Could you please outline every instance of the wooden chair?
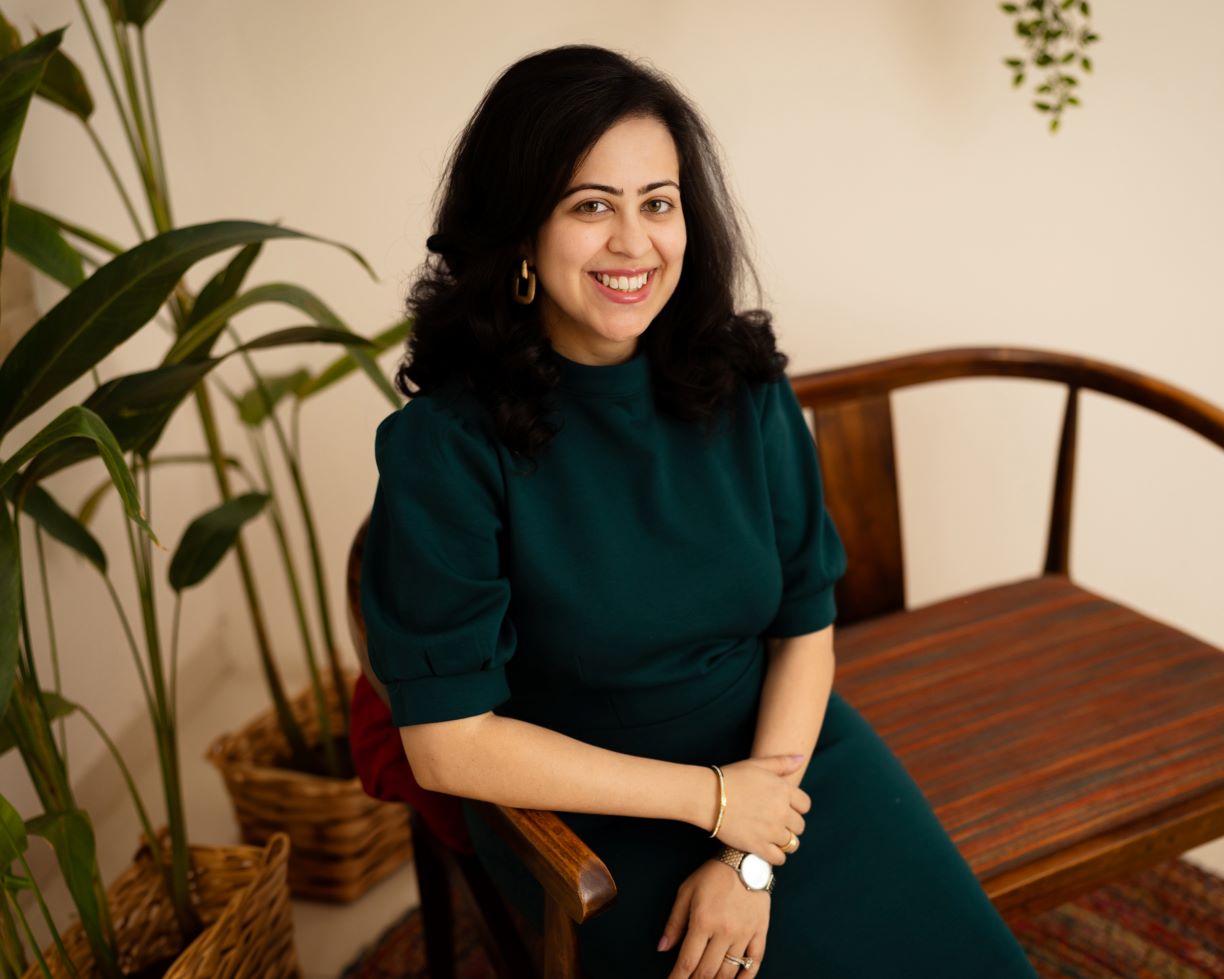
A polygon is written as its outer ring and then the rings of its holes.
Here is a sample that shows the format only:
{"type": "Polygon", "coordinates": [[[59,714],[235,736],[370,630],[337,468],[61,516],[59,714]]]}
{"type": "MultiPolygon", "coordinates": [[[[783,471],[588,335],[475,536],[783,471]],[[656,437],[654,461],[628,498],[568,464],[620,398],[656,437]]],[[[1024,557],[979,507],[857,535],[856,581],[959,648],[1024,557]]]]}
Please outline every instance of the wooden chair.
{"type": "Polygon", "coordinates": [[[1224,448],[1224,411],[1172,385],[1099,361],[1030,349],[972,348],[933,351],[792,378],[800,402],[811,410],[830,510],[849,553],[849,570],[837,587],[836,689],[864,715],[912,774],[994,903],[1005,916],[1042,910],[1224,834],[1224,654],[1205,643],[1079,586],[1069,577],[1068,554],[1080,391],[1094,390],[1155,411],[1224,448]],[[1059,382],[1067,388],[1044,567],[1040,576],[906,611],[890,393],[907,386],[970,376],[1017,377],[1059,382]]]}
{"type": "MultiPolygon", "coordinates": [[[[1005,915],[1039,911],[1224,834],[1224,655],[1201,641],[1071,583],[1067,565],[1079,391],[1096,390],[1157,411],[1224,448],[1224,411],[1172,386],[1102,362],[1035,350],[973,348],[935,351],[798,376],[791,381],[801,403],[812,411],[827,500],[849,555],[849,569],[837,587],[836,689],[861,711],[913,775],[997,908],[1005,915]],[[1068,391],[1057,465],[1045,566],[1040,576],[911,610],[906,609],[890,393],[911,385],[972,376],[1023,377],[1064,383],[1068,391]]],[[[480,812],[514,848],[549,894],[542,975],[576,977],[576,926],[611,903],[616,889],[606,869],[554,814],[483,805],[480,812]]],[[[433,862],[457,867],[414,820],[431,971],[433,964],[446,901],[433,862]]],[[[349,563],[349,607],[359,648],[365,648],[356,587],[360,565],[360,533],[349,563]]],[[[479,905],[493,889],[471,863],[452,870],[479,905]]],[[[504,976],[527,975],[502,966],[504,976]]]]}

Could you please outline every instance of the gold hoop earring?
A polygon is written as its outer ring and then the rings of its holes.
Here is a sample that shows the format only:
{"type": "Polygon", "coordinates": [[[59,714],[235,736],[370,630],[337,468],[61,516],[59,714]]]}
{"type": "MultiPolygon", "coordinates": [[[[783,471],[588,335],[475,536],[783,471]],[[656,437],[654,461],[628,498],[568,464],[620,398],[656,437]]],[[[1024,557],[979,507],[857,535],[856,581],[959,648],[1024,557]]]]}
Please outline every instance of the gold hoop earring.
{"type": "Polygon", "coordinates": [[[514,280],[512,286],[512,296],[515,302],[522,305],[529,305],[534,301],[536,289],[536,273],[528,267],[527,259],[523,259],[520,273],[514,280]]]}

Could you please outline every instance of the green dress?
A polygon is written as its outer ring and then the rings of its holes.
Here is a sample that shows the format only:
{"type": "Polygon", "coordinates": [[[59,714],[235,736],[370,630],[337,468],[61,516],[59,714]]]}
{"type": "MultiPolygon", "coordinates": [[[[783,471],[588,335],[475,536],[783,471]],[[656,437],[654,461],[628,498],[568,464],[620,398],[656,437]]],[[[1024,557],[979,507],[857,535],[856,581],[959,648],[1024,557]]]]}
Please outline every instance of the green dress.
{"type": "MultiPolygon", "coordinates": [[[[702,766],[739,761],[750,754],[766,660],[763,638],[815,633],[835,620],[833,586],[846,568],[846,554],[824,503],[815,446],[788,381],[741,386],[732,409],[709,431],[656,410],[649,360],[640,352],[625,364],[597,367],[564,360],[557,403],[562,429],[530,472],[498,442],[482,406],[456,386],[414,399],[382,422],[375,441],[380,476],[364,557],[362,596],[372,667],[389,691],[394,721],[402,726],[497,711],[611,750],[702,766]]],[[[802,846],[779,871],[760,979],[1034,978],[1026,957],[902,765],[854,708],[834,691],[802,786],[813,799],[802,846]]],[[[685,823],[585,814],[561,815],[607,864],[619,888],[614,907],[580,928],[580,950],[588,979],[666,976],[678,953],[655,951],[678,887],[716,848],[706,833],[685,823]]],[[[477,852],[509,897],[539,923],[542,893],[481,822],[468,818],[477,852]]]]}

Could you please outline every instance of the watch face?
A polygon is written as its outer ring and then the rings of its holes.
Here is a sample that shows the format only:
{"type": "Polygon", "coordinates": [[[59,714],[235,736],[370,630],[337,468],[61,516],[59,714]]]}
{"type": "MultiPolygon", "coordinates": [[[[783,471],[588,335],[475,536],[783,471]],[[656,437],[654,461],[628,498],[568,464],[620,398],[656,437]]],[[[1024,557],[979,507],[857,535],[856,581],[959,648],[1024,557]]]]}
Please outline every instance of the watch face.
{"type": "Polygon", "coordinates": [[[763,890],[768,884],[771,873],[771,868],[767,861],[757,855],[749,853],[744,856],[740,866],[740,873],[746,885],[756,890],[763,890]]]}

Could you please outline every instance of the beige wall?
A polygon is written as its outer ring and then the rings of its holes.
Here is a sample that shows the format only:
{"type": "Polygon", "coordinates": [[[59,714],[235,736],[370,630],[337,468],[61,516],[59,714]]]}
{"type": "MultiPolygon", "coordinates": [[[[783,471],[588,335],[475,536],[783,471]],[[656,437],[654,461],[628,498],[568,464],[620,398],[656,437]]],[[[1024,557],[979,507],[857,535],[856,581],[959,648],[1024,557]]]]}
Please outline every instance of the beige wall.
{"type": "MultiPolygon", "coordinates": [[[[1098,7],[1096,65],[1061,133],[1052,138],[999,62],[1020,50],[995,5],[948,2],[627,2],[611,7],[570,3],[325,3],[320,0],[168,0],[149,32],[178,221],[185,223],[227,217],[275,220],[358,246],[382,277],[375,285],[339,253],[311,243],[269,245],[255,278],[307,283],[363,332],[392,321],[428,233],[430,201],[446,149],[495,73],[525,52],[562,42],[591,40],[648,57],[679,80],[704,111],[724,146],[732,182],[748,216],[763,283],[795,372],[948,345],[1006,344],[1053,348],[1136,367],[1224,405],[1224,231],[1224,136],[1219,115],[1224,75],[1215,47],[1224,19],[1219,5],[1187,0],[1157,17],[1136,3],[1098,7]]],[[[1040,568],[1061,397],[1051,385],[1010,381],[973,381],[902,393],[897,399],[901,477],[911,605],[1034,573],[1040,568]]],[[[1072,561],[1079,582],[1223,646],[1224,452],[1145,413],[1090,395],[1084,404],[1072,561]]],[[[323,529],[337,613],[346,544],[374,489],[371,431],[387,407],[362,378],[353,378],[305,411],[306,466],[323,529]]],[[[32,113],[16,168],[24,198],[129,240],[130,232],[79,126],[44,104],[32,113]]],[[[69,689],[115,724],[139,709],[133,675],[103,591],[69,556],[57,554],[51,572],[71,593],[61,636],[69,689]]],[[[251,645],[232,570],[192,597],[183,654],[205,674],[221,657],[248,658],[251,645]]],[[[159,482],[154,519],[168,545],[214,496],[205,475],[181,473],[159,482]]],[[[66,46],[88,70],[100,104],[107,101],[71,0],[21,0],[6,7],[23,28],[73,23],[66,46]]],[[[151,332],[106,364],[106,375],[149,365],[163,343],[151,332]]],[[[299,662],[284,595],[268,584],[288,668],[299,662]]],[[[82,467],[54,484],[71,503],[97,474],[82,467]]],[[[185,446],[198,444],[198,426],[188,408],[171,434],[185,446]]],[[[276,580],[268,542],[260,537],[262,580],[276,580]]],[[[255,314],[250,325],[297,323],[293,315],[255,314]]],[[[98,128],[113,138],[113,119],[104,107],[98,128]]],[[[266,364],[311,360],[294,353],[266,364]]],[[[94,756],[82,738],[81,765],[94,756]]],[[[57,294],[42,282],[44,304],[57,294]]]]}

